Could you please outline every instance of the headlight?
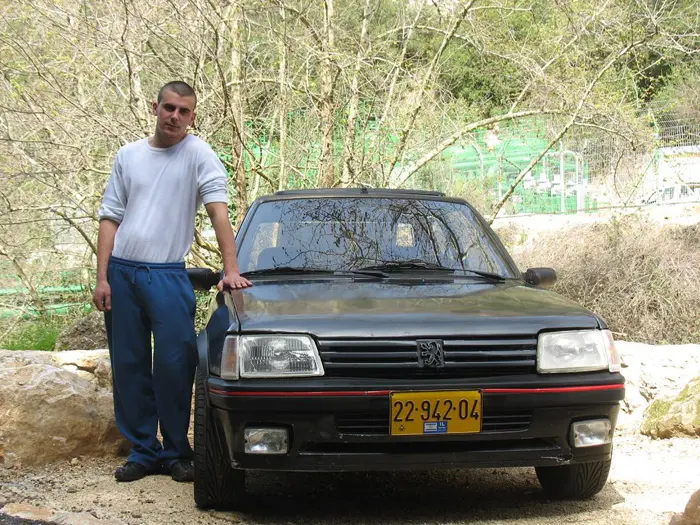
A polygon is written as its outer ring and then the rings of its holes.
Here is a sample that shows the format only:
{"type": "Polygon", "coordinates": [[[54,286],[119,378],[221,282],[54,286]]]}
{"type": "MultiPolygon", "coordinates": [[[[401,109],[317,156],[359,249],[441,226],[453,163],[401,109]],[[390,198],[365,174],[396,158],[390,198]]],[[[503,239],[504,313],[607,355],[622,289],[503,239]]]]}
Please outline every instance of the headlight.
{"type": "Polygon", "coordinates": [[[316,345],[311,337],[303,335],[253,335],[249,336],[227,336],[222,356],[221,377],[225,379],[252,378],[266,378],[320,376],[324,375],[323,366],[316,345]]]}
{"type": "Polygon", "coordinates": [[[538,340],[537,368],[539,373],[562,373],[594,371],[607,369],[611,372],[620,372],[620,361],[615,350],[613,338],[609,330],[581,330],[577,331],[549,332],[540,334],[538,340]]]}

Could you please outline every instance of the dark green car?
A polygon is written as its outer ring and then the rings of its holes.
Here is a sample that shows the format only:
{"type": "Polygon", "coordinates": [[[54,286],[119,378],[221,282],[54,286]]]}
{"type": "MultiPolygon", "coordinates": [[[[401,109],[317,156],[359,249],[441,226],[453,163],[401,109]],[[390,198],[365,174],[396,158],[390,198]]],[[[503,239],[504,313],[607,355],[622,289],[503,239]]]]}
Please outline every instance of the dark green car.
{"type": "MultiPolygon", "coordinates": [[[[237,235],[239,266],[254,286],[240,291],[219,293],[214,300],[205,329],[198,336],[199,366],[196,384],[195,432],[196,474],[194,493],[198,507],[237,508],[245,503],[245,471],[336,471],[533,466],[549,497],[586,498],[598,493],[606,483],[612,456],[612,438],[625,386],[613,341],[604,321],[592,312],[547,289],[557,276],[550,268],[537,268],[521,272],[489,225],[467,202],[432,192],[363,189],[282,191],[254,201],[237,235]]],[[[207,289],[218,281],[219,274],[192,268],[189,275],[196,288],[207,289]]]]}

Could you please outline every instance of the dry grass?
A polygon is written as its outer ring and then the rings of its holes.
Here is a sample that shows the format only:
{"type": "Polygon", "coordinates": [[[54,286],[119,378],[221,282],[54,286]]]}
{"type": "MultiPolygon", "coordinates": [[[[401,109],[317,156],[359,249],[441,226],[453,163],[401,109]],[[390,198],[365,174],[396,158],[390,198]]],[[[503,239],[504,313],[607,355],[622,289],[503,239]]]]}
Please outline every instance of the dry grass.
{"type": "Polygon", "coordinates": [[[661,226],[636,216],[628,216],[605,223],[574,227],[555,233],[543,234],[529,246],[523,245],[511,231],[507,231],[504,239],[521,268],[536,266],[550,266],[556,269],[559,277],[554,290],[593,310],[606,320],[618,338],[650,343],[696,343],[700,341],[700,225],[684,226],[661,226]]]}

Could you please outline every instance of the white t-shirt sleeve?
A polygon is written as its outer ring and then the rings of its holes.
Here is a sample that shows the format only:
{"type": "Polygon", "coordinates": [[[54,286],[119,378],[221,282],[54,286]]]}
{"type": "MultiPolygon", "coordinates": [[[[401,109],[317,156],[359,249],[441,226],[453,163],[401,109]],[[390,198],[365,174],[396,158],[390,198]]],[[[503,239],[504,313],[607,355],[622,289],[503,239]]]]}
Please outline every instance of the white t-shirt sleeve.
{"type": "Polygon", "coordinates": [[[108,183],[98,215],[99,219],[109,219],[121,223],[123,219],[128,199],[128,192],[122,174],[120,152],[118,152],[114,161],[111,174],[108,183]]]}
{"type": "Polygon", "coordinates": [[[201,153],[197,169],[197,182],[199,195],[203,204],[207,204],[213,202],[219,202],[228,203],[228,198],[226,189],[227,181],[227,173],[223,164],[212,149],[207,146],[201,153]]]}

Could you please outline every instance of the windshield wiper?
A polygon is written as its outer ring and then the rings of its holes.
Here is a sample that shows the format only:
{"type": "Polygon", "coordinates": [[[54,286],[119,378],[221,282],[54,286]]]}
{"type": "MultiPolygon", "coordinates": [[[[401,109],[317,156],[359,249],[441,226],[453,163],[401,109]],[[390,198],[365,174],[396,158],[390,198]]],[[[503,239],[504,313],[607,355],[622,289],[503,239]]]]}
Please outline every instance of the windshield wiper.
{"type": "Polygon", "coordinates": [[[339,270],[335,273],[339,274],[343,274],[364,275],[376,277],[380,278],[384,278],[388,277],[388,274],[378,269],[364,268],[354,270],[339,270]]]}
{"type": "Polygon", "coordinates": [[[359,271],[372,270],[386,271],[397,270],[411,270],[415,269],[426,270],[433,270],[449,272],[454,272],[454,269],[426,261],[415,259],[410,260],[400,261],[388,261],[377,265],[373,265],[360,268],[359,271]]]}
{"type": "Polygon", "coordinates": [[[333,270],[321,268],[307,267],[297,267],[283,266],[281,267],[264,268],[241,273],[243,277],[272,274],[299,274],[316,273],[338,275],[345,275],[349,274],[356,275],[364,275],[382,278],[389,276],[380,270],[363,269],[355,270],[333,270]]]}
{"type": "Polygon", "coordinates": [[[377,265],[360,268],[360,270],[378,270],[382,271],[419,269],[424,270],[451,272],[457,272],[462,271],[471,273],[486,278],[497,281],[504,281],[507,279],[499,274],[485,271],[470,269],[456,269],[443,266],[438,264],[416,259],[402,261],[390,261],[377,265]]]}
{"type": "Polygon", "coordinates": [[[246,272],[244,272],[240,275],[244,277],[259,275],[282,273],[292,274],[296,273],[300,274],[307,273],[318,273],[331,274],[335,273],[334,271],[325,269],[309,267],[298,267],[283,266],[279,267],[275,267],[253,270],[246,272]]]}
{"type": "Polygon", "coordinates": [[[244,277],[260,275],[277,274],[308,274],[317,273],[329,275],[364,275],[381,278],[385,278],[390,276],[385,272],[395,270],[425,270],[447,272],[457,272],[462,271],[472,273],[481,277],[499,281],[505,281],[505,277],[498,274],[484,271],[469,269],[454,269],[426,261],[418,260],[408,260],[406,261],[388,261],[381,264],[363,267],[358,269],[349,270],[333,270],[321,268],[307,267],[293,267],[287,266],[266,268],[245,272],[241,274],[244,277]]]}
{"type": "Polygon", "coordinates": [[[472,273],[482,277],[494,280],[501,281],[505,281],[506,277],[496,273],[488,272],[479,270],[469,269],[464,269],[463,271],[472,273]]]}

